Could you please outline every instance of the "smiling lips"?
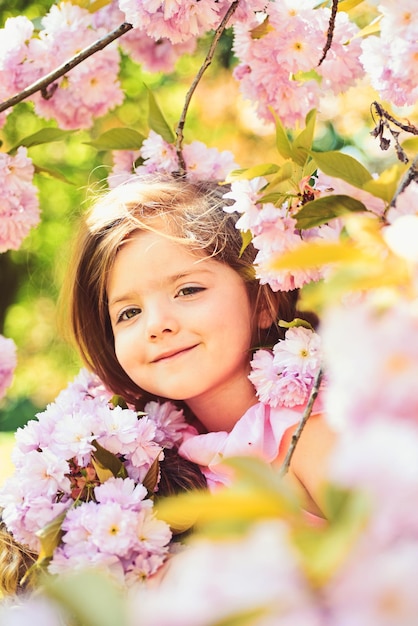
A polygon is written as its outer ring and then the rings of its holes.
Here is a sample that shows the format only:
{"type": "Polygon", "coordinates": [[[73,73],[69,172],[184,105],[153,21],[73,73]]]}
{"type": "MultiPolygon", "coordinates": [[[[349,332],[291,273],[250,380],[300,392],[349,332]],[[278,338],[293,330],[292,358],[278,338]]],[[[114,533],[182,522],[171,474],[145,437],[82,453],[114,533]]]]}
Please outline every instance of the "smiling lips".
{"type": "Polygon", "coordinates": [[[196,344],[189,347],[180,349],[173,350],[162,354],[156,358],[152,360],[152,363],[156,363],[174,358],[190,351],[198,345],[196,344]]]}

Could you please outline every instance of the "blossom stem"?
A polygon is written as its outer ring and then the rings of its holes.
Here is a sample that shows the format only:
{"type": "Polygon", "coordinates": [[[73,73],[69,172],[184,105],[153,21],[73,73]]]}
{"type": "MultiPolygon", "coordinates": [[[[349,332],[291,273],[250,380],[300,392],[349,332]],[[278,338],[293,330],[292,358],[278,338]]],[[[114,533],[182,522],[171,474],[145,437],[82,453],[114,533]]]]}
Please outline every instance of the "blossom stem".
{"type": "Polygon", "coordinates": [[[332,44],[335,27],[335,22],[337,14],[338,8],[338,0],[332,0],[331,17],[330,15],[329,25],[327,33],[327,38],[322,54],[321,58],[318,63],[318,68],[322,64],[326,57],[328,52],[330,49],[332,44]]]}
{"type": "Polygon", "coordinates": [[[40,91],[48,97],[47,87],[83,61],[105,47],[118,38],[133,28],[131,24],[127,23],[123,23],[103,37],[99,39],[66,62],[59,66],[54,70],[33,83],[12,97],[0,103],[0,113],[24,100],[36,92],[40,91]]]}
{"type": "Polygon", "coordinates": [[[229,20],[237,8],[240,0],[235,0],[230,6],[224,17],[216,30],[211,44],[204,61],[193,81],[186,95],[184,105],[176,129],[176,149],[179,165],[179,170],[178,175],[183,176],[186,171],[186,166],[182,152],[184,137],[184,128],[188,111],[192,97],[204,73],[211,63],[219,40],[226,27],[229,20]]]}
{"type": "Polygon", "coordinates": [[[296,430],[292,436],[291,442],[282,466],[280,468],[279,473],[282,477],[288,472],[292,458],[304,428],[312,412],[313,406],[318,394],[322,377],[322,369],[319,369],[314,380],[314,384],[311,390],[310,396],[301,419],[296,430]]]}

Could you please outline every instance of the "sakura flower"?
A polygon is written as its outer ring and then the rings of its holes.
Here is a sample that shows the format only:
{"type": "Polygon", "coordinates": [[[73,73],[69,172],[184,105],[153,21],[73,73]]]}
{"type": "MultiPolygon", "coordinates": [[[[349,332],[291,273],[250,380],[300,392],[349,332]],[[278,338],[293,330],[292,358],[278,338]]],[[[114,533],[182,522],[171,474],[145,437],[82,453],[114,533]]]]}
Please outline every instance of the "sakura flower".
{"type": "MultiPolygon", "coordinates": [[[[34,27],[31,21],[26,16],[19,16],[6,19],[4,28],[0,29],[0,102],[6,100],[10,97],[15,95],[19,90],[19,77],[24,60],[25,61],[27,53],[27,43],[30,39],[33,33],[34,27]]],[[[6,117],[11,110],[12,109],[0,114],[0,128],[4,124],[6,117]]]]}
{"type": "Polygon", "coordinates": [[[231,183],[231,190],[222,197],[235,202],[222,207],[226,213],[238,212],[242,215],[237,222],[236,227],[244,232],[251,230],[254,233],[258,233],[257,229],[259,217],[259,213],[261,208],[259,201],[262,195],[262,189],[267,184],[267,180],[261,177],[258,177],[248,180],[235,181],[231,183]]]}
{"type": "Polygon", "coordinates": [[[14,372],[17,362],[16,351],[16,347],[12,339],[5,338],[4,336],[0,335],[0,399],[4,396],[7,389],[10,385],[12,381],[14,372]]]}
{"type": "Polygon", "coordinates": [[[0,185],[2,189],[2,197],[0,201],[0,253],[12,249],[17,250],[20,246],[22,241],[27,235],[32,227],[36,226],[39,221],[39,204],[36,187],[32,183],[34,169],[31,159],[27,157],[27,148],[20,146],[15,156],[0,153],[0,185]]]}
{"type": "Polygon", "coordinates": [[[416,215],[418,212],[418,182],[412,181],[399,195],[396,199],[396,203],[390,206],[386,216],[389,223],[393,223],[397,218],[403,215],[416,215]]]}
{"type": "Polygon", "coordinates": [[[131,596],[130,607],[132,616],[139,615],[147,626],[208,626],[218,621],[227,621],[236,613],[240,613],[266,605],[268,609],[258,622],[264,626],[283,626],[287,624],[308,624],[318,626],[321,622],[306,582],[300,568],[284,525],[277,521],[256,523],[247,533],[228,541],[201,539],[192,543],[184,552],[176,555],[165,575],[158,585],[139,589],[131,596]]]}
{"type": "Polygon", "coordinates": [[[178,169],[178,161],[174,145],[168,143],[158,134],[151,130],[147,139],[145,139],[140,150],[140,155],[144,160],[143,166],[135,170],[147,173],[153,173],[157,172],[164,173],[171,173],[178,169]]]}
{"type": "Polygon", "coordinates": [[[110,502],[118,504],[122,508],[130,507],[134,510],[141,510],[141,508],[146,508],[151,505],[151,500],[145,500],[147,493],[147,489],[141,484],[136,484],[133,480],[128,478],[124,479],[120,478],[109,478],[106,482],[100,485],[95,488],[95,495],[97,502],[105,504],[110,502]]]}
{"type": "Polygon", "coordinates": [[[274,347],[272,353],[266,350],[257,350],[251,362],[252,369],[249,378],[256,388],[257,395],[261,402],[268,404],[273,407],[281,406],[292,407],[304,404],[308,399],[316,375],[320,366],[320,338],[316,333],[302,327],[297,327],[288,329],[284,340],[278,342],[274,347]]]}
{"type": "Polygon", "coordinates": [[[224,180],[230,172],[238,167],[231,152],[226,150],[221,152],[216,148],[208,148],[203,142],[195,141],[190,144],[184,146],[183,152],[187,173],[188,180],[224,180]]]}
{"type": "Polygon", "coordinates": [[[318,270],[312,270],[278,271],[274,269],[274,259],[284,252],[305,245],[296,226],[296,220],[288,214],[286,204],[279,208],[270,203],[265,203],[259,212],[256,235],[253,239],[254,246],[258,251],[255,261],[256,274],[262,284],[269,284],[274,291],[287,291],[302,287],[306,283],[319,279],[321,275],[318,270]]]}
{"type": "Polygon", "coordinates": [[[158,554],[165,554],[167,551],[167,546],[171,538],[171,532],[169,526],[164,522],[156,518],[155,515],[148,510],[142,510],[136,517],[136,535],[142,547],[151,553],[158,554]]]}
{"type": "Polygon", "coordinates": [[[327,393],[327,413],[340,425],[387,419],[406,420],[416,423],[418,412],[418,397],[416,381],[418,374],[418,313],[413,302],[405,301],[401,299],[392,306],[382,310],[374,304],[371,296],[349,305],[336,307],[328,311],[324,317],[321,333],[324,348],[325,368],[329,382],[327,393]],[[351,365],[357,363],[356,369],[351,365]]]}
{"type": "MultiPolygon", "coordinates": [[[[120,59],[116,44],[111,44],[104,49],[97,52],[94,56],[87,59],[57,81],[46,99],[41,95],[35,94],[33,98],[36,112],[47,119],[54,118],[62,129],[89,128],[95,119],[103,115],[123,101],[123,97],[118,78],[120,59]]],[[[25,65],[27,69],[27,84],[46,72],[51,71],[60,63],[64,63],[80,51],[107,33],[104,28],[94,29],[92,14],[87,10],[66,1],[52,6],[49,12],[42,20],[42,28],[37,39],[32,39],[29,45],[28,61],[25,65]]]]}
{"type": "Polygon", "coordinates": [[[174,404],[168,401],[163,403],[152,401],[145,404],[144,411],[148,416],[156,425],[156,432],[154,438],[155,442],[160,444],[164,443],[164,447],[170,449],[180,444],[186,432],[195,432],[195,429],[190,426],[185,420],[184,415],[182,410],[177,408],[174,404]]]}
{"type": "Polygon", "coordinates": [[[309,110],[319,106],[320,99],[328,90],[337,93],[348,88],[364,73],[359,59],[361,43],[353,37],[359,30],[342,11],[337,13],[332,45],[323,64],[318,65],[325,43],[325,39],[330,17],[329,8],[318,7],[313,3],[298,3],[297,7],[289,0],[267,3],[264,13],[258,13],[251,25],[234,25],[234,50],[240,62],[233,75],[239,80],[243,95],[256,103],[259,116],[265,121],[272,121],[271,109],[277,111],[286,126],[293,126],[305,117],[309,110]],[[261,36],[253,37],[252,30],[257,28],[261,36]]]}
{"type": "Polygon", "coordinates": [[[94,523],[92,526],[89,538],[89,544],[94,544],[102,552],[122,557],[127,556],[136,541],[135,526],[137,519],[137,515],[136,511],[124,509],[116,502],[107,502],[95,507],[94,523]]]}
{"type": "Polygon", "coordinates": [[[357,188],[342,180],[325,175],[323,172],[319,171],[316,183],[315,184],[315,189],[320,191],[321,197],[324,196],[340,194],[347,195],[360,201],[365,205],[368,210],[378,216],[382,216],[385,209],[385,202],[368,192],[357,188]]]}
{"type": "Polygon", "coordinates": [[[69,470],[68,462],[57,456],[49,450],[39,452],[33,451],[27,453],[25,464],[27,471],[26,476],[22,476],[22,481],[26,489],[29,497],[33,494],[43,493],[49,497],[53,495],[58,491],[65,491],[69,489],[69,481],[66,475],[69,470]]]}
{"type": "Polygon", "coordinates": [[[220,9],[224,3],[214,3],[210,0],[202,0],[197,4],[192,0],[173,0],[168,4],[160,0],[154,0],[150,2],[146,0],[119,0],[119,8],[125,15],[125,19],[135,27],[146,31],[148,35],[156,40],[165,38],[174,43],[182,43],[200,36],[211,29],[216,28],[221,20],[220,9]]]}
{"type": "Polygon", "coordinates": [[[273,349],[275,365],[282,371],[290,372],[296,372],[305,375],[315,376],[321,364],[321,344],[319,335],[313,331],[300,326],[291,328],[286,331],[285,340],[277,343],[273,349]]]}

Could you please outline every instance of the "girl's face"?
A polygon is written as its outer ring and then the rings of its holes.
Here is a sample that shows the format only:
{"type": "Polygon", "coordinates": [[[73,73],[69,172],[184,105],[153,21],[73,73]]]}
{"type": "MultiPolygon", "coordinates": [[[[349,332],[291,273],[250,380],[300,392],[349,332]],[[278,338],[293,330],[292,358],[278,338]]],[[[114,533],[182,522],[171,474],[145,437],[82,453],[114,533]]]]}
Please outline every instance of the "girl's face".
{"type": "Polygon", "coordinates": [[[232,268],[211,258],[198,255],[178,243],[158,234],[144,232],[135,234],[122,245],[109,276],[107,291],[117,359],[130,378],[141,388],[156,395],[175,400],[184,400],[207,428],[211,430],[227,429],[256,401],[253,387],[248,379],[252,330],[252,311],[244,281],[232,268]],[[231,415],[230,406],[235,407],[236,415],[231,415]]]}

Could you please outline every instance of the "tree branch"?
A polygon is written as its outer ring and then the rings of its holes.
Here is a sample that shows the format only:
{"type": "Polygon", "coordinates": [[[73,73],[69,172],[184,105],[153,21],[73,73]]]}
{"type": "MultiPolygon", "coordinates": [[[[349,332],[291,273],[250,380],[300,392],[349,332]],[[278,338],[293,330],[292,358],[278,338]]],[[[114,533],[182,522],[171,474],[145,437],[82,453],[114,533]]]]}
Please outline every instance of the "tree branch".
{"type": "Polygon", "coordinates": [[[318,63],[318,68],[325,59],[329,50],[330,50],[332,44],[335,27],[335,22],[338,9],[338,0],[332,0],[331,17],[330,15],[329,25],[327,33],[327,38],[322,54],[321,58],[318,63]]]}
{"type": "MultiPolygon", "coordinates": [[[[384,136],[385,129],[390,132],[395,144],[395,149],[399,160],[404,163],[408,163],[409,160],[404,150],[400,144],[398,139],[400,132],[391,127],[390,123],[404,131],[418,136],[418,128],[411,124],[405,124],[396,119],[383,108],[378,102],[374,101],[371,105],[375,110],[379,119],[375,127],[371,133],[372,136],[379,137],[380,147],[382,150],[386,150],[390,147],[391,140],[384,136]]],[[[373,108],[371,108],[372,114],[373,117],[373,108]]]]}
{"type": "Polygon", "coordinates": [[[396,202],[399,195],[408,187],[410,183],[414,181],[418,184],[418,155],[412,163],[403,177],[390,204],[392,207],[396,206],[396,202]]]}
{"type": "Polygon", "coordinates": [[[306,423],[312,412],[313,406],[318,394],[322,377],[322,370],[319,369],[314,382],[309,399],[304,412],[297,429],[292,436],[290,446],[284,461],[279,471],[279,475],[283,476],[288,472],[293,455],[306,423]]]}
{"type": "Polygon", "coordinates": [[[183,133],[187,115],[191,100],[194,93],[204,73],[211,63],[218,43],[221,36],[225,29],[230,18],[238,7],[239,0],[235,0],[230,6],[224,17],[215,32],[211,45],[204,61],[186,95],[183,109],[177,126],[175,131],[176,135],[176,149],[179,165],[179,175],[184,175],[186,171],[186,166],[182,152],[184,137],[183,133]]]}
{"type": "Polygon", "coordinates": [[[63,76],[73,68],[98,51],[104,48],[112,42],[133,28],[132,24],[124,23],[86,48],[66,62],[54,70],[37,81],[30,85],[14,96],[0,104],[0,113],[24,100],[33,94],[39,91],[47,94],[47,87],[59,78],[63,76]]]}

